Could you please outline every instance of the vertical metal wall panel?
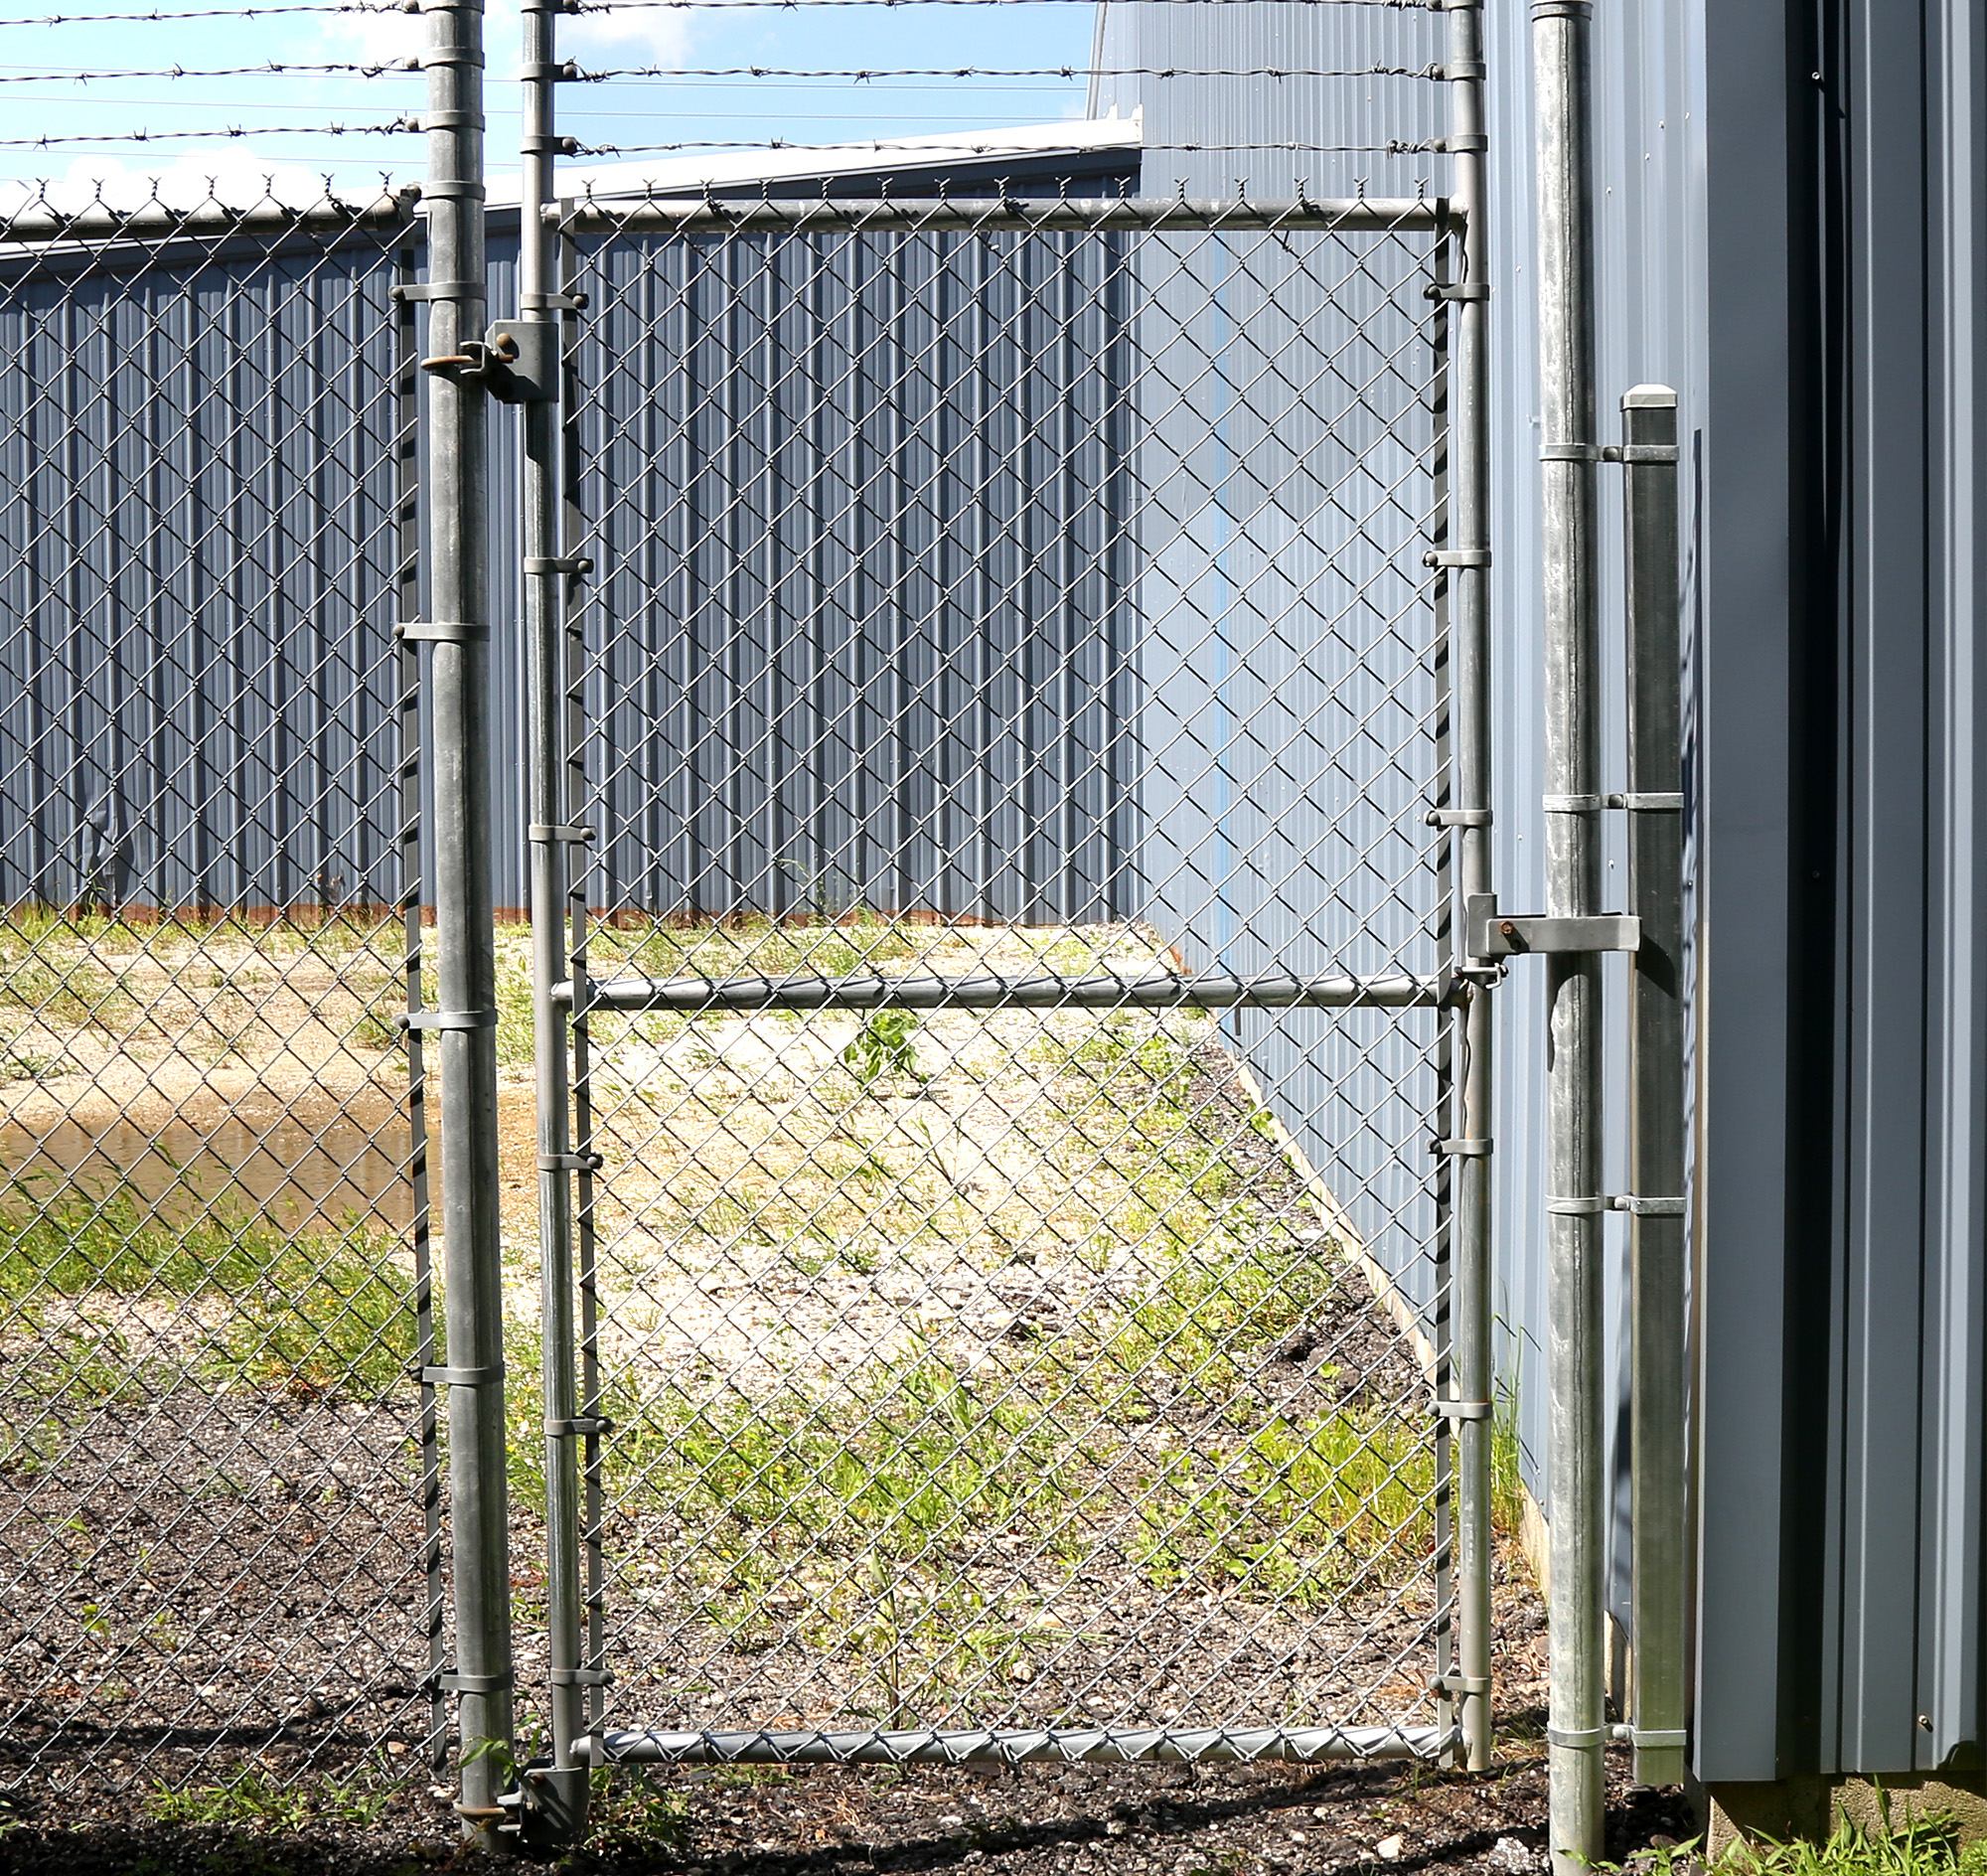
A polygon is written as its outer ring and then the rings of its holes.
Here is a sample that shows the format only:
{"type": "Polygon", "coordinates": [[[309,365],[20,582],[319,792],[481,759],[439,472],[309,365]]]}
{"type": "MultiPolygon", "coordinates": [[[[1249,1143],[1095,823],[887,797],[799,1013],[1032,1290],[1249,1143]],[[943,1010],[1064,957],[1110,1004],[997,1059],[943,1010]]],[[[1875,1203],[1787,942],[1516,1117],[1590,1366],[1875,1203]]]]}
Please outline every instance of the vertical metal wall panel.
{"type": "Polygon", "coordinates": [[[0,255],[11,285],[0,313],[0,343],[19,368],[5,376],[5,439],[0,441],[0,599],[9,617],[0,656],[0,903],[104,901],[155,910],[392,904],[398,891],[390,739],[393,536],[390,258],[378,231],[340,244],[274,239],[0,255]]]}
{"type": "Polygon", "coordinates": [[[858,907],[1044,923],[1128,916],[1137,906],[1129,867],[1136,837],[1125,402],[1128,282],[1117,236],[932,234],[913,240],[851,234],[660,238],[625,230],[583,245],[581,265],[595,304],[586,331],[587,510],[597,524],[595,608],[617,628],[594,707],[611,764],[604,851],[615,903],[673,916],[839,915],[858,907]]]}

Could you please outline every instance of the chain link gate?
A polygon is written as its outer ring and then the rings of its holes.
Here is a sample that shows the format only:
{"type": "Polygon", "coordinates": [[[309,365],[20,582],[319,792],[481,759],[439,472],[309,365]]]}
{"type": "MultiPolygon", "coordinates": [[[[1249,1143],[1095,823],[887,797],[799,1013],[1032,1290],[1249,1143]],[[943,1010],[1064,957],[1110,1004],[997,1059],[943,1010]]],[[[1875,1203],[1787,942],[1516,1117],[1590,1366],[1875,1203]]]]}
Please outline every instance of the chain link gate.
{"type": "Polygon", "coordinates": [[[400,298],[421,257],[411,199],[79,207],[57,192],[24,202],[0,223],[0,1782],[14,1806],[235,1783],[277,1791],[303,1773],[361,1783],[444,1759],[442,1696],[422,1679],[441,1654],[443,1600],[434,1391],[408,1370],[432,1359],[422,1040],[397,1020],[421,988],[418,668],[394,628],[414,611],[414,303],[400,298]]]}
{"type": "MultiPolygon", "coordinates": [[[[1456,202],[579,202],[551,211],[550,14],[529,12],[524,321],[503,331],[528,391],[525,477],[542,1299],[546,1655],[521,1643],[520,1684],[549,1686],[551,1757],[522,1788],[548,1836],[571,1827],[588,1768],[625,1763],[1402,1757],[1484,1763],[1488,1749],[1487,997],[1452,910],[1488,885],[1480,264],[1456,202]]],[[[1475,13],[1455,8],[1458,196],[1477,168],[1475,13]]]]}

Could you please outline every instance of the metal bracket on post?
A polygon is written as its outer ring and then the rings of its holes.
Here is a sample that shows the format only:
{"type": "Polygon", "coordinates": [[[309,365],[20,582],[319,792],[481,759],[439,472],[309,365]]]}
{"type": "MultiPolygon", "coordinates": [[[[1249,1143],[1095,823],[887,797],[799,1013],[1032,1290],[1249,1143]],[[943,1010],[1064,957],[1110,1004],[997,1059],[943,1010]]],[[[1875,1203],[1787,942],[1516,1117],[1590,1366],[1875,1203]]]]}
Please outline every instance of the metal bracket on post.
{"type": "Polygon", "coordinates": [[[1641,944],[1640,922],[1634,915],[1612,914],[1558,917],[1534,914],[1505,914],[1498,911],[1494,894],[1470,895],[1464,903],[1470,956],[1487,959],[1536,954],[1619,952],[1635,952],[1641,944]]]}

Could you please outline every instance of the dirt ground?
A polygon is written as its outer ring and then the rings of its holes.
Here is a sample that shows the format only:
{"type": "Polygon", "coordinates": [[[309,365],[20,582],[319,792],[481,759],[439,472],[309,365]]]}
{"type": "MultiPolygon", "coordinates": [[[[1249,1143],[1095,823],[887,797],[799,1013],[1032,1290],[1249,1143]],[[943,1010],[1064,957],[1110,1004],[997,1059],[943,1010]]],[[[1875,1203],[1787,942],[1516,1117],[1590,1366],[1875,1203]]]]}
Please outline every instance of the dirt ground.
{"type": "MultiPolygon", "coordinates": [[[[1396,1766],[1006,1769],[901,1773],[860,1770],[678,1771],[614,1801],[606,1828],[564,1868],[608,1876],[680,1871],[685,1876],[863,1876],[864,1871],[957,1872],[966,1876],[1382,1876],[1387,1871],[1520,1876],[1545,1870],[1545,1781],[1538,1712],[1509,1717],[1498,1768],[1480,1775],[1433,1773],[1396,1766]]],[[[148,1876],[183,1871],[223,1876],[416,1876],[416,1872],[503,1868],[450,1842],[442,1802],[430,1799],[422,1812],[398,1812],[369,1828],[189,1827],[111,1819],[63,1827],[36,1819],[0,1833],[0,1872],[7,1876],[148,1876]]],[[[1607,1855],[1616,1864],[1652,1844],[1689,1838],[1696,1829],[1679,1793],[1629,1790],[1625,1754],[1613,1754],[1607,1855]]]]}

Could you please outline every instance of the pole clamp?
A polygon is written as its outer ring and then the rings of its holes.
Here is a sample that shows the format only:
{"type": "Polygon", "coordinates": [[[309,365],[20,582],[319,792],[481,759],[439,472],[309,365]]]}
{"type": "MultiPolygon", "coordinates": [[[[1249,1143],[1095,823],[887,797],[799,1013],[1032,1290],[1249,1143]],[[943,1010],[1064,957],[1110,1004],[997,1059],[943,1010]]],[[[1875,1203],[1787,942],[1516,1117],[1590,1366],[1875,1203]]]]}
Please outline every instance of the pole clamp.
{"type": "Polygon", "coordinates": [[[605,1687],[615,1683],[611,1670],[596,1668],[554,1668],[548,1670],[549,1683],[553,1686],[605,1687]]]}
{"type": "Polygon", "coordinates": [[[423,1365],[418,1370],[418,1377],[422,1385],[480,1386],[501,1384],[506,1373],[502,1364],[468,1367],[423,1365]]]}
{"type": "Polygon", "coordinates": [[[613,1432],[616,1424],[611,1418],[595,1417],[546,1418],[542,1424],[546,1437],[561,1438],[604,1436],[613,1432]]]}
{"type": "Polygon", "coordinates": [[[1442,78],[1448,81],[1467,80],[1479,81],[1487,78],[1487,65],[1480,61],[1450,61],[1443,67],[1442,78]]]}
{"type": "MultiPolygon", "coordinates": [[[[1491,296],[1490,282],[1482,281],[1433,282],[1424,287],[1424,297],[1433,302],[1486,302],[1491,296]]],[[[1487,147],[1487,140],[1479,138],[1470,148],[1481,149],[1487,147]]],[[[1452,140],[1443,146],[1452,149],[1458,147],[1458,140],[1452,140]]]]}
{"type": "Polygon", "coordinates": [[[1688,1744],[1688,1734],[1682,1729],[1640,1729],[1631,1725],[1617,1729],[1617,1735],[1624,1738],[1638,1750],[1683,1750],[1688,1744]]]}
{"type": "Polygon", "coordinates": [[[521,137],[520,152],[525,155],[577,156],[581,150],[577,139],[569,135],[550,133],[528,133],[521,137]]]}
{"type": "Polygon", "coordinates": [[[1682,793],[1642,792],[1614,792],[1603,797],[1605,807],[1635,813],[1682,813],[1684,799],[1682,793]]]}
{"type": "Polygon", "coordinates": [[[1440,808],[1428,810],[1424,818],[1425,824],[1433,828],[1452,828],[1475,829],[1490,828],[1493,824],[1493,811],[1486,807],[1474,808],[1440,808]]]}
{"type": "Polygon", "coordinates": [[[1618,446],[1610,446],[1604,450],[1603,460],[1630,466],[1641,465],[1675,465],[1681,461],[1680,446],[1672,444],[1624,443],[1618,446]]]}
{"type": "Polygon", "coordinates": [[[595,831],[592,827],[534,823],[527,827],[528,840],[533,843],[550,843],[561,842],[585,844],[595,840],[595,831]]]}
{"type": "Polygon", "coordinates": [[[568,292],[524,292],[519,295],[520,311],[581,312],[590,304],[589,295],[583,291],[568,292]]]}
{"type": "Polygon", "coordinates": [[[1489,1138],[1440,1138],[1430,1141],[1430,1152],[1440,1155],[1470,1158],[1486,1158],[1492,1155],[1495,1143],[1489,1138]]]}
{"type": "Polygon", "coordinates": [[[1544,1209],[1548,1215],[1583,1216],[1598,1215],[1611,1208],[1609,1199],[1604,1195],[1581,1196],[1549,1196],[1545,1198],[1544,1209]]]}
{"type": "Polygon", "coordinates": [[[1641,943],[1640,919],[1634,915],[1616,914],[1562,916],[1499,913],[1494,892],[1465,896],[1465,929],[1469,956],[1484,959],[1534,954],[1575,954],[1615,951],[1635,952],[1641,943]]]}
{"type": "Polygon", "coordinates": [[[1539,449],[1539,461],[1546,462],[1598,463],[1605,460],[1602,445],[1584,442],[1543,443],[1539,449]]]}
{"type": "Polygon", "coordinates": [[[1435,1411],[1440,1418],[1471,1422],[1488,1421],[1493,1415],[1493,1403],[1485,1401],[1469,1401],[1447,1399],[1438,1399],[1435,1403],[1435,1411]]]}
{"type": "Polygon", "coordinates": [[[409,1030],[465,1031],[496,1027],[500,1014],[494,1010],[459,1012],[435,1010],[417,1010],[402,1013],[397,1019],[400,1027],[409,1030]]]}
{"type": "Polygon", "coordinates": [[[1602,1751],[1607,1742],[1610,1729],[1605,1726],[1585,1729],[1560,1729],[1549,1725],[1544,1731],[1549,1746],[1572,1751],[1602,1751]]]}
{"type": "Polygon", "coordinates": [[[1433,549],[1423,553],[1423,565],[1435,568],[1465,567],[1488,567],[1492,565],[1491,549],[1487,547],[1452,549],[1433,549]]]}
{"type": "Polygon", "coordinates": [[[523,562],[523,571],[528,576],[564,575],[570,577],[582,577],[591,573],[594,566],[593,557],[585,555],[565,556],[526,556],[523,562]]]}
{"type": "Polygon", "coordinates": [[[535,62],[523,63],[518,76],[526,81],[571,82],[579,79],[579,72],[576,63],[570,61],[558,62],[535,62]]]}
{"type": "Polygon", "coordinates": [[[1570,815],[1599,812],[1605,804],[1605,797],[1600,794],[1558,794],[1541,797],[1543,813],[1570,815]]]}
{"type": "Polygon", "coordinates": [[[563,1171],[583,1172],[596,1172],[604,1166],[604,1157],[597,1153],[542,1154],[536,1155],[536,1168],[540,1171],[563,1171]]]}
{"type": "Polygon", "coordinates": [[[487,642],[490,636],[489,627],[484,624],[456,621],[407,620],[396,623],[393,629],[394,636],[404,642],[460,645],[487,642]]]}
{"type": "Polygon", "coordinates": [[[432,1670],[424,1679],[427,1685],[446,1692],[484,1694],[507,1690],[515,1686],[515,1674],[510,1668],[494,1674],[468,1674],[449,1669],[432,1670]]]}
{"type": "Polygon", "coordinates": [[[1687,1215],[1685,1198],[1678,1196],[1647,1197],[1634,1195],[1611,1195],[1605,1202],[1608,1208],[1635,1216],[1680,1217],[1687,1215]]]}
{"type": "Polygon", "coordinates": [[[459,281],[458,282],[398,283],[390,288],[390,297],[397,302],[430,302],[438,300],[487,300],[487,289],[483,282],[459,281]]]}
{"type": "Polygon", "coordinates": [[[1492,1689],[1491,1677],[1485,1676],[1469,1676],[1456,1673],[1434,1676],[1428,1684],[1430,1693],[1471,1696],[1488,1694],[1492,1689]]]}
{"type": "MultiPolygon", "coordinates": [[[[1487,152],[1489,142],[1487,133],[1482,131],[1452,132],[1432,141],[1434,147],[1448,154],[1487,152]]],[[[1470,295],[1467,297],[1487,297],[1487,286],[1480,295],[1470,295]]]]}

